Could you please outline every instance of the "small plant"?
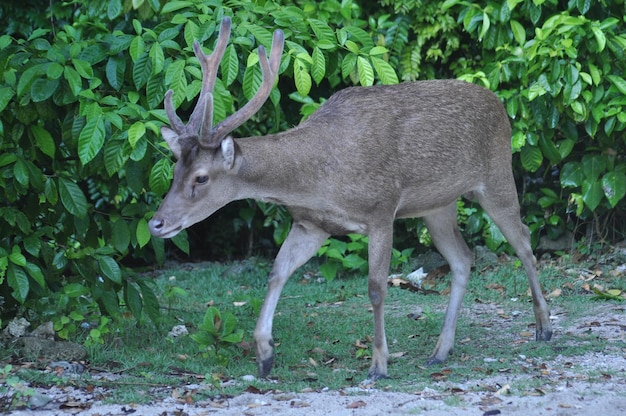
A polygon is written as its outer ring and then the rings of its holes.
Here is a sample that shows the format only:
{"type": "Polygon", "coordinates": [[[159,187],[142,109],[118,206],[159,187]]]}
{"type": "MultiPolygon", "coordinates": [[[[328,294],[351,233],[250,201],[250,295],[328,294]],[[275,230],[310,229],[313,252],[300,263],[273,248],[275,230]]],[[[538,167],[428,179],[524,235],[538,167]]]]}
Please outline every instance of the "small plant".
{"type": "Polygon", "coordinates": [[[13,369],[12,365],[8,364],[5,367],[0,369],[0,410],[4,411],[19,407],[25,406],[28,402],[29,398],[33,396],[35,392],[33,388],[27,386],[27,383],[15,375],[11,374],[13,369]]]}
{"type": "Polygon", "coordinates": [[[104,344],[104,337],[111,332],[111,325],[109,325],[112,321],[111,319],[105,316],[101,316],[99,324],[97,328],[91,328],[85,343],[86,346],[90,346],[100,344],[104,344]]]}
{"type": "Polygon", "coordinates": [[[167,301],[169,310],[172,310],[174,304],[177,300],[181,300],[188,296],[188,292],[184,289],[180,287],[175,285],[176,280],[176,276],[171,276],[168,280],[167,286],[165,287],[164,296],[167,301]]]}
{"type": "Polygon", "coordinates": [[[368,237],[358,234],[348,234],[348,242],[332,238],[327,240],[318,251],[317,255],[321,257],[326,256],[326,262],[320,266],[320,272],[328,281],[332,281],[340,270],[366,272],[367,268],[367,257],[368,237]]]}
{"type": "Polygon", "coordinates": [[[191,335],[191,337],[198,345],[207,357],[216,361],[218,365],[226,366],[229,360],[229,351],[232,350],[233,346],[242,341],[244,331],[238,327],[238,319],[231,313],[221,313],[218,308],[212,306],[207,309],[202,323],[199,327],[197,333],[191,335]]]}
{"type": "MultiPolygon", "coordinates": [[[[368,268],[367,258],[368,242],[368,237],[360,234],[348,234],[349,241],[344,241],[333,238],[327,240],[318,251],[317,255],[320,257],[326,257],[326,262],[319,267],[320,273],[325,277],[327,281],[332,281],[337,275],[340,270],[352,272],[366,273],[368,268]]],[[[400,266],[406,262],[414,249],[410,248],[401,251],[396,249],[392,250],[391,267],[394,268],[400,266]]]]}

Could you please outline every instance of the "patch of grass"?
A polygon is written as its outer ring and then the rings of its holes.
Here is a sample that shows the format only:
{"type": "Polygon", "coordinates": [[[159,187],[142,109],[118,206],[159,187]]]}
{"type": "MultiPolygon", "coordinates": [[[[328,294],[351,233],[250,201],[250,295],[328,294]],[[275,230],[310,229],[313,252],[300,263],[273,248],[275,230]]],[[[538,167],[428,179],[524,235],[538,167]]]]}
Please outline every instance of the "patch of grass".
{"type": "MultiPolygon", "coordinates": [[[[89,373],[71,381],[74,385],[108,387],[104,400],[139,403],[152,400],[155,396],[171,394],[172,387],[189,383],[202,385],[197,394],[209,396],[239,394],[250,386],[262,390],[274,389],[288,391],[339,389],[359,385],[367,376],[373,333],[373,324],[365,276],[346,276],[329,281],[321,277],[313,263],[298,271],[286,285],[274,319],[275,362],[270,381],[261,380],[243,381],[242,376],[257,374],[252,335],[260,306],[265,294],[270,262],[259,258],[229,265],[207,263],[160,271],[154,275],[155,288],[163,306],[161,323],[156,327],[148,321],[138,324],[130,318],[117,332],[108,335],[104,344],[89,347],[89,373]],[[197,332],[209,304],[218,308],[222,314],[231,313],[237,318],[237,328],[244,331],[243,343],[229,347],[232,352],[226,365],[219,364],[203,353],[189,335],[169,339],[166,334],[173,326],[184,324],[191,335],[197,332]],[[98,378],[100,372],[114,373],[116,377],[112,380],[98,378]]],[[[556,332],[550,343],[534,343],[534,319],[524,271],[510,263],[473,273],[458,324],[455,349],[445,364],[431,367],[423,365],[436,344],[448,299],[444,294],[449,284],[449,275],[431,283],[431,293],[417,293],[397,287],[390,287],[386,301],[386,328],[390,352],[389,379],[379,381],[375,387],[399,391],[415,392],[434,385],[462,385],[464,389],[478,390],[486,388],[479,380],[500,376],[504,380],[515,375],[528,374],[527,384],[517,385],[514,392],[536,389],[548,379],[541,364],[560,355],[575,357],[606,348],[606,339],[556,332]]],[[[579,318],[595,305],[588,295],[572,290],[550,300],[550,306],[563,317],[557,326],[564,327],[569,321],[579,318]]],[[[541,282],[547,294],[564,287],[575,287],[570,277],[557,267],[542,267],[541,282]]],[[[32,371],[23,373],[26,380],[39,385],[58,385],[65,381],[54,376],[32,371]]]]}

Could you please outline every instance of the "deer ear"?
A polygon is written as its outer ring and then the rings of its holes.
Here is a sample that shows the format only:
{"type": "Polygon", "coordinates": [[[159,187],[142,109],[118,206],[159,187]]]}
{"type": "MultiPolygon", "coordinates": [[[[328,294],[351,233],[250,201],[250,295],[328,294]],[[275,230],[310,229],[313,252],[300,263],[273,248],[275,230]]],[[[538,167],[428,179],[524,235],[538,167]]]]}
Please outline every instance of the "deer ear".
{"type": "Polygon", "coordinates": [[[167,143],[174,156],[178,160],[181,156],[181,147],[178,140],[178,134],[168,127],[164,126],[161,129],[161,133],[164,139],[167,143]]]}
{"type": "Polygon", "coordinates": [[[224,160],[224,166],[226,169],[230,169],[234,166],[235,151],[234,142],[232,136],[228,136],[221,141],[221,149],[224,160]]]}

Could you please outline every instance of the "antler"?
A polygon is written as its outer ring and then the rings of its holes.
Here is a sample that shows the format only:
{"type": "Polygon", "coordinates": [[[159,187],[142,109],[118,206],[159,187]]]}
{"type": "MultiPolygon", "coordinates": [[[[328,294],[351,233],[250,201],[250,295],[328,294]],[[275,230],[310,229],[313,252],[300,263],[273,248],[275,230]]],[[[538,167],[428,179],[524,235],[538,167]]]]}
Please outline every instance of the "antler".
{"type": "Polygon", "coordinates": [[[271,93],[279,68],[284,44],[284,33],[280,30],[276,30],[273,35],[272,47],[269,60],[268,60],[265,49],[262,45],[258,47],[259,60],[263,75],[263,80],[258,90],[252,99],[236,112],[221,122],[209,131],[200,135],[200,141],[209,146],[216,147],[222,138],[241,125],[256,113],[260,109],[271,93]]]}
{"type": "Polygon", "coordinates": [[[262,83],[254,97],[243,107],[214,127],[212,127],[213,117],[213,91],[218,67],[225,51],[231,28],[231,21],[229,17],[223,17],[215,49],[208,57],[203,51],[197,40],[193,46],[195,54],[201,65],[203,75],[201,91],[198,100],[187,125],[183,123],[176,113],[172,100],[173,90],[168,90],[165,96],[165,109],[172,129],[180,136],[186,135],[199,134],[200,144],[207,147],[218,147],[222,138],[245,122],[260,109],[269,96],[278,72],[284,44],[284,33],[280,30],[276,30],[273,35],[272,46],[269,61],[264,46],[258,46],[259,61],[261,65],[263,76],[262,83]]]}
{"type": "Polygon", "coordinates": [[[204,124],[203,119],[208,110],[211,115],[208,123],[212,123],[212,94],[219,64],[223,56],[230,35],[231,25],[231,21],[229,17],[224,17],[221,23],[219,34],[215,49],[212,54],[208,56],[204,54],[198,41],[195,41],[193,46],[194,51],[200,62],[203,74],[202,88],[196,105],[187,125],[183,123],[176,113],[172,100],[173,90],[168,90],[165,96],[165,109],[172,128],[179,136],[193,134],[197,134],[200,129],[204,124]]]}

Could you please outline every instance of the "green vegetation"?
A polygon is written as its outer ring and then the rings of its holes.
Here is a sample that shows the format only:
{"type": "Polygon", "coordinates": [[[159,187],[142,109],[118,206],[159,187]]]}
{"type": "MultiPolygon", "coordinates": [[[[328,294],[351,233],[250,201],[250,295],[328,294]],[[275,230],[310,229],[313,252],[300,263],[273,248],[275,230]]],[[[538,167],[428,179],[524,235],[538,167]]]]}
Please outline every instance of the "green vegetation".
{"type": "MultiPolygon", "coordinates": [[[[190,46],[196,38],[210,51],[222,16],[232,16],[234,32],[214,91],[216,122],[247,102],[260,82],[255,49],[270,42],[273,29],[285,31],[286,44],[277,87],[262,111],[236,133],[240,135],[258,135],[286,129],[310,114],[334,91],[349,86],[448,77],[480,83],[497,92],[504,101],[512,122],[515,163],[524,211],[535,245],[541,235],[556,237],[568,230],[586,236],[588,243],[623,238],[626,185],[626,79],[626,35],[622,0],[580,1],[486,1],[483,5],[453,0],[425,4],[414,0],[369,2],[353,0],[294,1],[114,0],[106,2],[53,2],[44,14],[39,2],[2,2],[0,15],[0,97],[0,283],[2,323],[19,313],[38,323],[52,319],[60,337],[81,336],[80,322],[99,321],[86,340],[96,346],[124,321],[126,310],[140,322],[146,317],[159,325],[159,300],[154,283],[135,269],[164,262],[168,253],[190,253],[201,234],[214,245],[211,256],[224,258],[259,252],[267,239],[280,244],[289,228],[289,216],[282,207],[246,201],[226,207],[212,231],[183,233],[171,243],[149,237],[147,223],[172,180],[172,162],[158,130],[166,121],[162,103],[165,90],[173,88],[180,113],[188,113],[200,88],[200,70],[190,46]]],[[[330,241],[325,248],[324,276],[331,280],[339,271],[365,269],[364,237],[330,241]]],[[[501,235],[479,208],[461,201],[459,212],[468,241],[506,251],[501,235]]],[[[405,261],[409,249],[429,240],[419,219],[398,223],[396,261],[405,261]]],[[[185,293],[173,291],[166,299],[169,305],[185,293]]]]}
{"type": "MultiPolygon", "coordinates": [[[[106,335],[107,343],[89,346],[88,372],[79,377],[38,371],[30,366],[15,365],[0,375],[16,385],[46,386],[71,384],[78,387],[101,386],[109,388],[104,399],[121,403],[152,401],[158,395],[171,396],[173,387],[191,383],[203,386],[193,390],[194,401],[218,395],[242,393],[252,386],[261,390],[299,391],[304,389],[343,388],[359,385],[367,375],[373,330],[365,276],[357,274],[329,281],[317,273],[318,264],[307,266],[287,283],[275,319],[276,362],[269,381],[241,377],[257,372],[252,343],[252,335],[257,315],[253,303],[263,297],[267,269],[264,261],[254,260],[226,265],[205,263],[182,268],[164,270],[151,276],[160,298],[173,286],[185,292],[164,310],[160,329],[155,328],[146,320],[139,326],[130,318],[124,319],[120,331],[106,335]],[[219,314],[224,322],[222,335],[239,333],[242,342],[222,336],[219,351],[223,356],[198,349],[198,332],[217,333],[215,322],[219,314]],[[172,338],[167,335],[172,326],[186,325],[190,334],[172,338]],[[119,378],[109,381],[96,377],[102,371],[114,372],[119,378]]],[[[550,382],[543,365],[561,354],[573,362],[586,353],[609,351],[612,344],[594,334],[582,323],[600,319],[584,313],[599,304],[591,300],[594,292],[583,290],[580,275],[564,272],[569,266],[547,265],[541,269],[541,278],[548,293],[562,288],[562,294],[551,296],[550,307],[559,313],[558,327],[582,327],[577,332],[559,333],[551,343],[534,342],[534,319],[523,272],[511,263],[505,263],[472,275],[458,329],[455,351],[444,365],[425,368],[424,363],[434,347],[439,333],[447,300],[448,278],[436,278],[424,281],[424,290],[416,291],[390,286],[386,305],[387,329],[391,355],[390,378],[377,382],[376,388],[413,392],[443,380],[460,384],[504,373],[511,377],[526,374],[529,382],[514,384],[515,395],[550,382]]],[[[612,287],[621,279],[599,277],[584,282],[612,287]]],[[[202,337],[202,343],[215,346],[219,338],[202,337]]],[[[591,373],[589,382],[600,375],[591,373]]],[[[29,391],[22,389],[18,394],[26,395],[29,391]]],[[[487,388],[472,384],[473,389],[487,388]]]]}

